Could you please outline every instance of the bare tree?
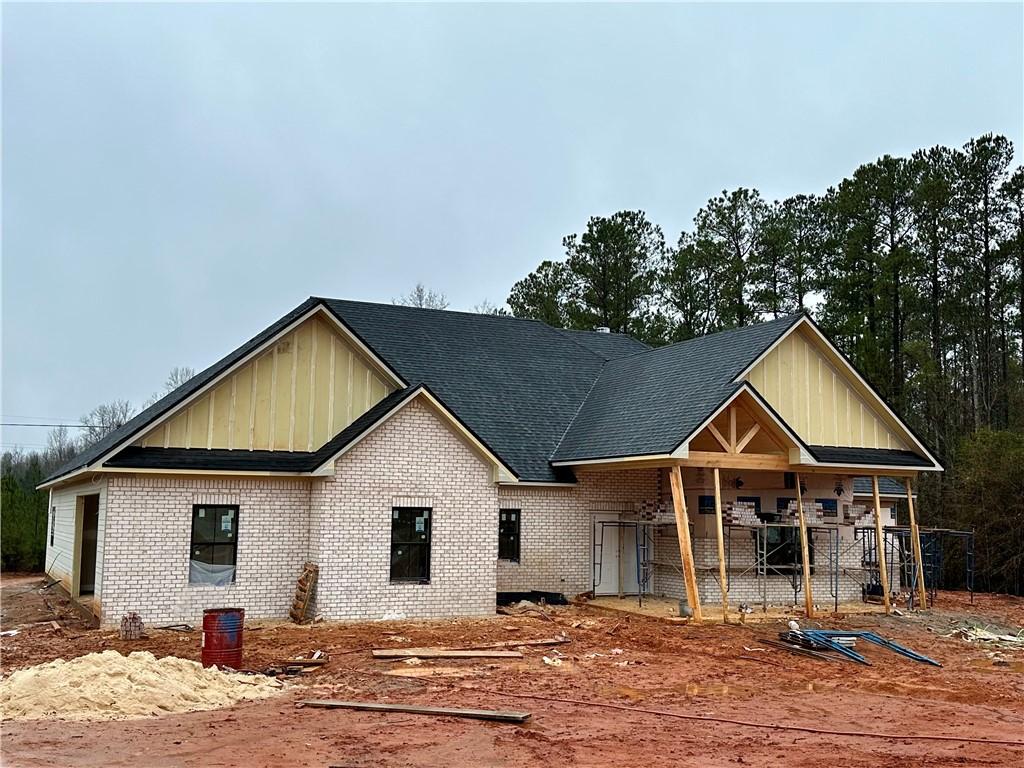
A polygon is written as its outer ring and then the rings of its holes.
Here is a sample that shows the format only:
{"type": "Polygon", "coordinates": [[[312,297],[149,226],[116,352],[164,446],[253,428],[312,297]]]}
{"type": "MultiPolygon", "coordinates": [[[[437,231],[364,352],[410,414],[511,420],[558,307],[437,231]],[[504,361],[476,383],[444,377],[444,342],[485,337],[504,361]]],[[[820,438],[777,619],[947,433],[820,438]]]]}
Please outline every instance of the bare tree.
{"type": "Polygon", "coordinates": [[[77,452],[76,441],[71,436],[67,426],[61,425],[49,431],[45,453],[45,460],[53,466],[59,466],[70,460],[77,452]]]}
{"type": "Polygon", "coordinates": [[[189,366],[175,366],[169,373],[165,382],[164,389],[164,394],[169,393],[194,377],[196,373],[195,369],[189,366]]]}
{"type": "Polygon", "coordinates": [[[175,390],[195,376],[195,369],[189,366],[174,366],[170,371],[165,381],[163,391],[152,394],[143,404],[142,409],[145,410],[154,404],[164,396],[175,390]]]}
{"type": "Polygon", "coordinates": [[[484,299],[483,301],[473,307],[473,312],[479,314],[503,316],[509,315],[509,312],[504,307],[493,304],[488,299],[484,299]]]}
{"type": "Polygon", "coordinates": [[[393,300],[394,304],[413,307],[444,310],[448,308],[449,302],[446,296],[443,292],[439,292],[426,288],[422,282],[418,282],[414,288],[408,293],[393,300]]]}
{"type": "Polygon", "coordinates": [[[109,403],[101,404],[80,419],[83,429],[79,439],[82,449],[89,447],[111,432],[127,423],[135,412],[134,406],[128,400],[115,400],[109,403]]]}

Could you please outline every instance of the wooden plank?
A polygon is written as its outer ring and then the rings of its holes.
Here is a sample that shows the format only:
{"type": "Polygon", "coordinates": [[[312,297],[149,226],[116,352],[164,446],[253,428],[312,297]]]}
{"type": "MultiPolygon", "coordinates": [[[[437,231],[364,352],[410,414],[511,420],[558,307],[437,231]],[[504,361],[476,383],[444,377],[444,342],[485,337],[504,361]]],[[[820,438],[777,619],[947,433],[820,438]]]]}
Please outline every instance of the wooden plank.
{"type": "Polygon", "coordinates": [[[570,642],[569,637],[558,637],[554,638],[527,640],[512,640],[453,647],[452,650],[478,650],[523,647],[540,646],[547,646],[563,644],[570,642]]]}
{"type": "MultiPolygon", "coordinates": [[[[783,471],[792,471],[788,456],[777,454],[726,454],[691,450],[687,459],[679,460],[682,465],[708,468],[713,467],[756,470],[783,471]]],[[[837,470],[829,467],[828,474],[834,474],[837,470]]]]}
{"type": "Polygon", "coordinates": [[[321,708],[340,708],[384,712],[394,712],[490,720],[502,722],[521,723],[529,719],[530,713],[524,712],[449,708],[399,704],[386,704],[382,703],[329,700],[303,700],[298,703],[303,706],[321,708]]]}
{"type": "Polygon", "coordinates": [[[730,406],[728,411],[729,417],[729,451],[735,453],[739,453],[736,449],[737,439],[736,410],[735,406],[730,406]]]}
{"type": "Polygon", "coordinates": [[[881,512],[878,475],[872,476],[874,511],[874,520],[876,540],[876,554],[879,565],[879,574],[883,597],[884,607],[887,614],[891,612],[891,606],[885,549],[883,526],[880,516],[881,512]]]}
{"type": "Polygon", "coordinates": [[[910,477],[904,479],[907,496],[912,546],[917,576],[918,606],[924,610],[928,607],[923,565],[923,561],[919,530],[916,520],[910,477]]]}
{"type": "Polygon", "coordinates": [[[426,658],[522,658],[522,653],[517,651],[501,650],[463,650],[436,648],[411,648],[407,649],[372,649],[372,657],[377,658],[399,659],[413,657],[426,658]]]}
{"type": "Polygon", "coordinates": [[[708,430],[716,440],[722,447],[725,452],[730,453],[732,452],[732,448],[726,439],[713,423],[708,423],[708,430]]]}
{"type": "Polygon", "coordinates": [[[801,546],[802,572],[804,585],[805,613],[808,618],[814,618],[814,611],[810,567],[808,536],[802,502],[801,478],[799,473],[796,473],[797,506],[801,546]]]}
{"type": "Polygon", "coordinates": [[[720,470],[716,466],[713,470],[717,546],[718,554],[719,577],[723,617],[723,623],[728,623],[728,615],[729,605],[727,583],[727,574],[722,507],[720,474],[720,470]]]}
{"type": "Polygon", "coordinates": [[[684,490],[682,480],[681,468],[676,464],[670,468],[670,484],[682,565],[688,604],[691,609],[693,618],[698,623],[702,621],[702,616],[690,535],[688,517],[686,510],[684,490]]]}
{"type": "Polygon", "coordinates": [[[736,453],[741,453],[748,443],[757,435],[761,428],[759,423],[754,423],[746,432],[736,445],[736,453]]]}

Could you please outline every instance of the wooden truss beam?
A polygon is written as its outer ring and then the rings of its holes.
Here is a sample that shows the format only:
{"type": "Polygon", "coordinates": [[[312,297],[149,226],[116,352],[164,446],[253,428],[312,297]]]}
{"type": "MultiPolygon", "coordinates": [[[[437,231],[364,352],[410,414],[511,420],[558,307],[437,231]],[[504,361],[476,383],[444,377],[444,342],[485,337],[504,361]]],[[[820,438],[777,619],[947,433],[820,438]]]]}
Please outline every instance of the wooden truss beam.
{"type": "Polygon", "coordinates": [[[720,471],[717,467],[713,469],[716,525],[716,532],[718,555],[719,579],[721,592],[723,623],[728,623],[728,613],[729,607],[727,573],[725,549],[720,476],[720,471]]]}
{"type": "Polygon", "coordinates": [[[881,519],[881,509],[878,476],[872,475],[875,532],[876,540],[876,555],[879,565],[879,578],[882,591],[885,610],[887,614],[891,612],[891,605],[885,548],[883,525],[881,519]]]}
{"type": "Polygon", "coordinates": [[[814,617],[814,609],[811,578],[808,535],[803,507],[801,476],[796,474],[797,507],[800,536],[803,584],[804,588],[805,608],[806,617],[810,619],[814,617]]]}
{"type": "Polygon", "coordinates": [[[688,604],[691,609],[694,622],[702,622],[701,608],[693,556],[684,492],[681,469],[678,465],[674,465],[669,470],[672,500],[675,518],[685,586],[688,604]]]}
{"type": "Polygon", "coordinates": [[[917,576],[918,606],[923,609],[928,607],[920,534],[916,519],[910,477],[904,479],[907,497],[913,554],[917,576]]]}

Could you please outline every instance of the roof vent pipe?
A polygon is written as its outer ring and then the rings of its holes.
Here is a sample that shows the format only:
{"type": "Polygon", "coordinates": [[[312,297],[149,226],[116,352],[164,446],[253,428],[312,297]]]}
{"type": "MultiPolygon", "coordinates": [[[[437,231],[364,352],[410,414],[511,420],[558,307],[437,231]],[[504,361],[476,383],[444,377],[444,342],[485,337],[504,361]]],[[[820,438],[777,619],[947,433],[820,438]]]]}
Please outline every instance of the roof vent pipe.
{"type": "Polygon", "coordinates": [[[609,327],[605,326],[599,326],[594,328],[594,331],[598,333],[603,333],[607,334],[611,332],[609,327]]]}

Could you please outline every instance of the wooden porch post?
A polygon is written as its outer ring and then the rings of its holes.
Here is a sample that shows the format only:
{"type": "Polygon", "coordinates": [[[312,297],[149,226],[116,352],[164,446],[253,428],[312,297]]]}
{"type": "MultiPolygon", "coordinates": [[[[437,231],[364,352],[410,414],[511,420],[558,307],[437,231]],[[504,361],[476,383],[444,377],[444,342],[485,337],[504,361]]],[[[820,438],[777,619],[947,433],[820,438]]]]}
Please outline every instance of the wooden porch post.
{"type": "Polygon", "coordinates": [[[912,495],[911,478],[905,477],[905,485],[907,496],[913,554],[918,577],[917,581],[918,603],[921,608],[928,608],[922,552],[919,530],[916,520],[912,495]]]}
{"type": "Polygon", "coordinates": [[[884,533],[880,515],[880,498],[878,476],[874,475],[872,479],[873,485],[874,517],[876,540],[876,554],[879,564],[879,574],[885,610],[887,614],[891,612],[890,592],[885,553],[884,533]]]}
{"type": "Polygon", "coordinates": [[[718,554],[719,577],[721,592],[723,623],[728,623],[728,613],[729,605],[727,583],[727,572],[725,554],[722,506],[719,468],[715,466],[713,470],[716,525],[716,531],[718,554]]]}
{"type": "Polygon", "coordinates": [[[675,465],[670,468],[670,484],[685,585],[688,603],[691,609],[694,621],[698,623],[702,622],[702,617],[690,536],[688,518],[686,511],[684,492],[680,465],[675,465]]]}
{"type": "Polygon", "coordinates": [[[810,566],[808,535],[802,503],[801,477],[797,472],[796,477],[796,483],[800,537],[802,561],[802,572],[804,585],[805,607],[806,618],[814,618],[814,610],[810,566]]]}

